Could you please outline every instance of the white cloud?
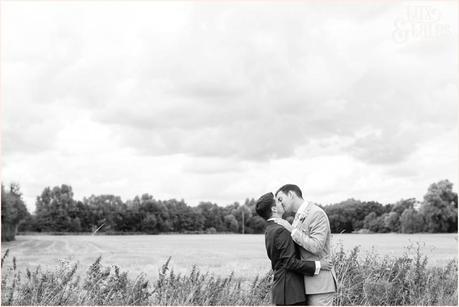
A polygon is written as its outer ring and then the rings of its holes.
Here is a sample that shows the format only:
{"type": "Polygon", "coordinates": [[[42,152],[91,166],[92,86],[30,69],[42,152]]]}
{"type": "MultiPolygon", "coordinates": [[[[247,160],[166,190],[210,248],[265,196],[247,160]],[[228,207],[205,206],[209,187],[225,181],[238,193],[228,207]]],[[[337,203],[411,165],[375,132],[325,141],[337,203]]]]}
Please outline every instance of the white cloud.
{"type": "MultiPolygon", "coordinates": [[[[110,192],[127,198],[147,191],[159,198],[183,198],[193,203],[207,199],[224,203],[260,195],[287,182],[302,184],[312,198],[325,203],[355,197],[386,201],[396,200],[410,193],[419,197],[433,180],[448,178],[457,184],[457,178],[444,161],[445,151],[455,151],[446,144],[457,144],[457,133],[451,133],[457,126],[457,22],[453,3],[424,2],[410,6],[434,8],[439,16],[438,25],[449,26],[438,36],[409,37],[402,43],[395,40],[396,21],[407,17],[410,4],[390,4],[381,2],[344,4],[292,3],[124,2],[21,2],[4,2],[2,15],[2,64],[3,180],[21,182],[26,198],[33,199],[46,185],[71,184],[77,197],[110,192]]],[[[447,155],[448,165],[457,170],[457,158],[447,155]]]]}

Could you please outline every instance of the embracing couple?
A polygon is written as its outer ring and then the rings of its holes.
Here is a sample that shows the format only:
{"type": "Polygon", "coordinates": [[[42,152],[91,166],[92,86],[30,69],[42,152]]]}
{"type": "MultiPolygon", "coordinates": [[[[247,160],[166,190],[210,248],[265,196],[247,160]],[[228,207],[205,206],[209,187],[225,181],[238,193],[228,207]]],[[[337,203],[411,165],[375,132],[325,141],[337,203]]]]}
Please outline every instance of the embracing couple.
{"type": "Polygon", "coordinates": [[[331,263],[330,240],[330,227],[327,215],[320,207],[303,199],[302,193],[298,185],[288,184],[279,188],[275,195],[271,193],[264,194],[256,202],[256,213],[268,221],[265,233],[265,241],[267,253],[271,261],[274,276],[272,292],[272,298],[274,305],[332,305],[334,295],[337,289],[335,273],[331,263]],[[296,213],[292,224],[281,218],[286,213],[296,213]]]}

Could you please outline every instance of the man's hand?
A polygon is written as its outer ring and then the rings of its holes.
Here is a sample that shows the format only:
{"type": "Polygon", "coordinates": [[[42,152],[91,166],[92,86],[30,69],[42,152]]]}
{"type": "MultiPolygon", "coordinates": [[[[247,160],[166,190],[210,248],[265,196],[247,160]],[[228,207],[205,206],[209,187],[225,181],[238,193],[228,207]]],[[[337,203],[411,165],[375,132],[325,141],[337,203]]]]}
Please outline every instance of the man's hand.
{"type": "Polygon", "coordinates": [[[290,232],[292,232],[293,228],[291,224],[287,221],[281,218],[274,218],[274,220],[273,221],[278,224],[282,226],[290,232]]]}
{"type": "Polygon", "coordinates": [[[329,271],[333,266],[332,261],[329,259],[322,259],[321,261],[320,259],[321,268],[319,269],[329,271]]]}

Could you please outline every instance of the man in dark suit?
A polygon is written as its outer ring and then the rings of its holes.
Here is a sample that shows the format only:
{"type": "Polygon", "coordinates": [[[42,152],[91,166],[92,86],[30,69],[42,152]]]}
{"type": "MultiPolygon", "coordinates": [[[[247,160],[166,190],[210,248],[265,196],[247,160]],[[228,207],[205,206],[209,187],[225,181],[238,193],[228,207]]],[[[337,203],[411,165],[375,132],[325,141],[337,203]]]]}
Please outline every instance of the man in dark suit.
{"type": "Polygon", "coordinates": [[[256,213],[268,221],[265,233],[265,243],[268,256],[271,261],[274,277],[272,292],[272,300],[275,305],[306,305],[306,301],[304,281],[304,275],[314,276],[318,274],[320,270],[330,270],[331,264],[330,260],[316,261],[303,261],[299,259],[299,253],[298,248],[292,240],[289,232],[282,226],[274,222],[275,219],[283,217],[284,210],[281,203],[275,201],[273,193],[267,193],[260,197],[256,203],[256,213]]]}

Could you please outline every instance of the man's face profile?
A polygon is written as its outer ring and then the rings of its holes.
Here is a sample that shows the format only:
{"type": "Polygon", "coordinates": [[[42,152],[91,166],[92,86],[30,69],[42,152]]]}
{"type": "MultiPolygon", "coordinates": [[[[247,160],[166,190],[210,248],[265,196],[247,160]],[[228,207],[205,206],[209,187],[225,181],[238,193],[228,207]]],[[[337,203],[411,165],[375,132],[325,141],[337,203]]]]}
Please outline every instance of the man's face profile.
{"type": "Polygon", "coordinates": [[[288,198],[288,195],[281,191],[279,191],[276,196],[276,202],[280,204],[284,210],[285,212],[289,212],[289,200],[291,200],[289,196],[288,198]]]}

